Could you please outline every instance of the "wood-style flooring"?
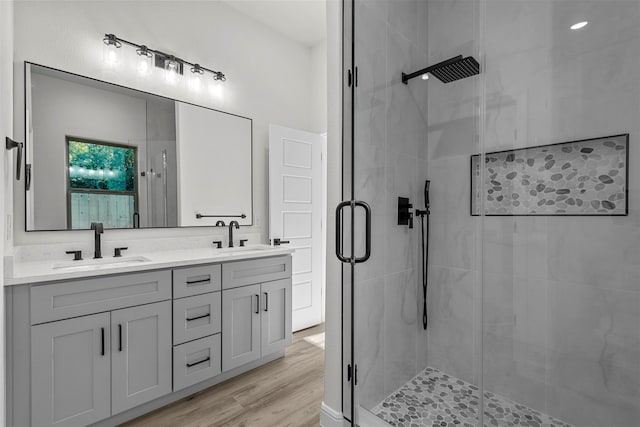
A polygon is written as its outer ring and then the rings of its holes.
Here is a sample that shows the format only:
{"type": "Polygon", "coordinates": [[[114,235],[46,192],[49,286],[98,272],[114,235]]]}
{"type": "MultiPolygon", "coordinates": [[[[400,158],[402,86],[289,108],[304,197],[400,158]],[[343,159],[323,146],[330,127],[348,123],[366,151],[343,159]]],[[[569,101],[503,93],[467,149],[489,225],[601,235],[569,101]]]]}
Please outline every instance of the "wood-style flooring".
{"type": "Polygon", "coordinates": [[[324,350],[324,324],[294,333],[292,345],[288,347],[285,357],[274,361],[167,406],[128,422],[122,426],[131,427],[290,427],[319,426],[319,415],[323,392],[324,350]]]}

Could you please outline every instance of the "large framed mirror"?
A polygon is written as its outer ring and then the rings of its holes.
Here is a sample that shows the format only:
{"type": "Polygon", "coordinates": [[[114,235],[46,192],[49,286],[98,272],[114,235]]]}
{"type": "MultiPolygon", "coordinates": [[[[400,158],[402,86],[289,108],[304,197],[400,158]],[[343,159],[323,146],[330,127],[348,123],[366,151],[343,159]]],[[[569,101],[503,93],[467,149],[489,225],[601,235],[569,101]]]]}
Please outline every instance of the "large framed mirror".
{"type": "Polygon", "coordinates": [[[252,162],[252,119],[179,101],[32,63],[25,61],[26,173],[26,231],[89,229],[92,222],[102,222],[105,228],[128,228],[214,226],[220,219],[226,223],[234,219],[241,225],[253,225],[252,162]]]}

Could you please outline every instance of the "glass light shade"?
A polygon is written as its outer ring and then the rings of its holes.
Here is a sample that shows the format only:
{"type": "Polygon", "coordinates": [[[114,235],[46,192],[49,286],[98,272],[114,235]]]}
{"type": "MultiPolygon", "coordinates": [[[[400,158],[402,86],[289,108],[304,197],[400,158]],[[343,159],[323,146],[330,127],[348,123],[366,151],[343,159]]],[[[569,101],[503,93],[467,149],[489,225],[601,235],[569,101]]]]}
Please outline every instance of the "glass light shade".
{"type": "Polygon", "coordinates": [[[137,67],[138,74],[142,76],[146,76],[150,75],[153,69],[153,56],[151,55],[142,54],[138,53],[137,62],[136,69],[137,67]]]}
{"type": "Polygon", "coordinates": [[[110,68],[116,68],[119,64],[120,60],[119,49],[116,44],[110,43],[106,43],[108,44],[103,44],[103,61],[106,66],[110,68]]]}
{"type": "Polygon", "coordinates": [[[223,81],[214,79],[209,84],[209,92],[211,96],[212,97],[216,99],[222,99],[224,95],[224,86],[223,81]]]}
{"type": "Polygon", "coordinates": [[[194,71],[194,67],[191,70],[191,75],[189,78],[189,89],[195,92],[199,92],[202,88],[203,84],[202,82],[203,78],[203,72],[201,71],[194,71]]]}
{"type": "Polygon", "coordinates": [[[166,82],[170,84],[174,84],[177,82],[179,74],[179,62],[174,59],[165,59],[165,78],[166,82]]]}

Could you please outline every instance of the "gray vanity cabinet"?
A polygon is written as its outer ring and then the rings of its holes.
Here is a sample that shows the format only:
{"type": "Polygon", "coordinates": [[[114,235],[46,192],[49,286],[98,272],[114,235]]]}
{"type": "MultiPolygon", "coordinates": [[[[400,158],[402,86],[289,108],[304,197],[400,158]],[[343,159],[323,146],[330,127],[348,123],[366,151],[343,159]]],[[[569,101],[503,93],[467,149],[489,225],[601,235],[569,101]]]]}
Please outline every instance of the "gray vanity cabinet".
{"type": "Polygon", "coordinates": [[[32,397],[32,416],[31,425],[40,427],[51,426],[63,427],[84,426],[111,416],[111,384],[110,380],[111,366],[109,343],[110,313],[102,313],[33,326],[31,330],[31,337],[32,397]]]}
{"type": "Polygon", "coordinates": [[[261,317],[261,351],[262,355],[270,354],[284,349],[291,343],[292,337],[292,300],[292,283],[291,278],[264,283],[260,286],[263,297],[261,317]]]}
{"type": "Polygon", "coordinates": [[[222,338],[222,370],[226,371],[258,359],[261,354],[261,331],[260,296],[260,285],[256,284],[222,291],[222,323],[223,327],[222,338]]]}
{"type": "Polygon", "coordinates": [[[292,335],[291,323],[292,307],[291,295],[292,289],[290,256],[281,256],[254,260],[233,262],[222,264],[222,370],[227,371],[278,351],[282,351],[291,343],[292,335]]]}
{"type": "Polygon", "coordinates": [[[119,413],[172,392],[172,379],[171,300],[157,303],[111,311],[112,385],[112,415],[119,413]]]}

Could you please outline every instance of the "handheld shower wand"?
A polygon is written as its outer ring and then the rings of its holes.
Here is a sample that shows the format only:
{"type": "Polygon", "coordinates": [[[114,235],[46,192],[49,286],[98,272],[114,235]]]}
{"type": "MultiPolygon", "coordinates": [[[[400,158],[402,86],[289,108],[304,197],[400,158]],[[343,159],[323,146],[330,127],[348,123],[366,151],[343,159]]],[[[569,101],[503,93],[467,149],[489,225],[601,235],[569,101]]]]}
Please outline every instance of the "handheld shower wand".
{"type": "Polygon", "coordinates": [[[429,249],[428,245],[429,237],[429,226],[430,204],[429,193],[430,185],[430,181],[426,179],[424,190],[425,206],[425,210],[416,210],[415,214],[421,218],[422,230],[422,246],[423,254],[422,261],[423,283],[423,327],[426,331],[428,323],[427,302],[428,270],[428,257],[429,249]],[[425,235],[425,224],[426,226],[426,238],[425,235]]]}

